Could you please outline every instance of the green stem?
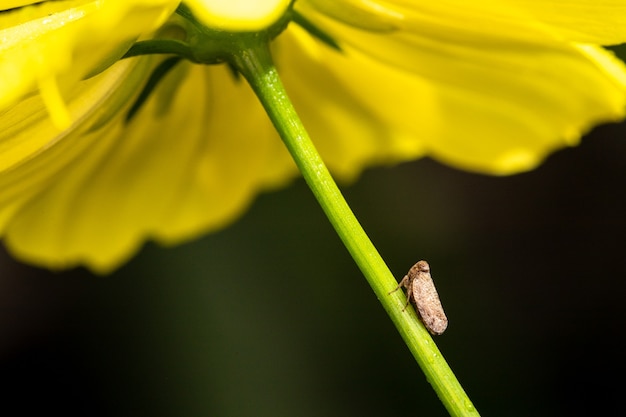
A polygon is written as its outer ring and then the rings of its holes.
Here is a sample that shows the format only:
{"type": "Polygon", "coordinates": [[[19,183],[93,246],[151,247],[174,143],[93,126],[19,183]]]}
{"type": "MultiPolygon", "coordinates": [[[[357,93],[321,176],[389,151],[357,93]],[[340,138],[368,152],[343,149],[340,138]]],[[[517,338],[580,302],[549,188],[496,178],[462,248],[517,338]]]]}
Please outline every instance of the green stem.
{"type": "Polygon", "coordinates": [[[429,334],[412,309],[402,310],[407,298],[399,291],[391,295],[387,294],[396,287],[397,282],[344,199],[304,128],[286,93],[273,64],[265,42],[260,40],[244,47],[233,55],[233,63],[248,81],[259,98],[313,193],[346,247],[365,276],[431,384],[450,414],[454,416],[475,416],[479,415],[429,334]]]}

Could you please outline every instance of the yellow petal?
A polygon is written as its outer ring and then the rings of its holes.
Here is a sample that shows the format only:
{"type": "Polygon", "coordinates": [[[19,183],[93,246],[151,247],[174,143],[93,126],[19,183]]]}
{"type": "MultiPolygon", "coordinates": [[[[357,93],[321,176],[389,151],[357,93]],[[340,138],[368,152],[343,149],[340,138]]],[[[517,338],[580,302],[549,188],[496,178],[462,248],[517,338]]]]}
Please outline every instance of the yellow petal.
{"type": "Polygon", "coordinates": [[[50,267],[65,267],[82,263],[99,272],[106,272],[133,254],[148,237],[167,243],[175,243],[224,226],[241,214],[259,190],[285,181],[295,175],[295,167],[274,132],[269,121],[247,85],[238,80],[224,67],[181,66],[163,80],[149,100],[129,124],[125,125],[123,112],[98,129],[87,133],[65,137],[0,177],[20,197],[19,189],[34,190],[27,199],[0,201],[0,208],[5,204],[9,207],[0,213],[0,219],[4,218],[6,244],[18,257],[50,267]],[[65,163],[59,167],[58,157],[65,163]]]}
{"type": "Polygon", "coordinates": [[[558,30],[562,36],[571,41],[587,43],[596,43],[604,45],[610,45],[626,42],[626,3],[622,0],[601,0],[597,1],[579,0],[511,0],[512,3],[538,20],[558,30]]]}
{"type": "Polygon", "coordinates": [[[358,22],[375,22],[378,27],[395,28],[463,43],[487,37],[493,37],[492,41],[511,39],[533,39],[547,42],[551,38],[576,42],[615,44],[626,42],[626,4],[621,0],[483,0],[470,2],[462,0],[446,0],[434,2],[417,2],[413,0],[344,0],[340,2],[333,0],[299,0],[296,4],[296,9],[305,10],[316,9],[326,15],[355,27],[371,27],[358,22]]]}
{"type": "MultiPolygon", "coordinates": [[[[60,134],[47,115],[41,97],[35,95],[21,102],[0,117],[0,190],[0,234],[5,234],[10,227],[10,223],[28,201],[35,199],[62,176],[65,171],[91,147],[92,135],[83,136],[92,128],[108,121],[111,117],[110,111],[119,110],[135,93],[134,88],[139,80],[146,76],[147,66],[128,61],[117,65],[105,73],[82,83],[73,89],[68,107],[73,118],[80,121],[60,134]]],[[[43,243],[50,239],[42,229],[30,238],[36,242],[39,238],[43,243]]],[[[72,207],[71,202],[58,201],[68,209],[72,207]]],[[[44,209],[38,216],[46,217],[49,213],[44,209]]],[[[42,249],[39,245],[35,245],[34,251],[42,249]]],[[[38,260],[42,255],[33,259],[38,260]]]]}
{"type": "Polygon", "coordinates": [[[59,124],[68,124],[63,119],[67,114],[62,98],[68,88],[104,62],[115,62],[124,52],[123,46],[128,46],[128,41],[154,30],[171,14],[179,1],[169,0],[152,1],[144,0],[116,0],[100,1],[77,0],[73,1],[54,1],[0,13],[0,77],[3,81],[0,87],[0,110],[5,109],[20,99],[42,87],[51,115],[55,116],[59,124]]]}
{"type": "MultiPolygon", "coordinates": [[[[342,80],[362,102],[370,102],[375,110],[377,102],[381,114],[392,112],[418,122],[412,138],[429,155],[461,168],[493,174],[508,174],[533,168],[550,152],[564,146],[576,144],[581,135],[597,123],[623,118],[626,105],[626,67],[609,53],[599,48],[563,41],[548,30],[542,22],[520,19],[509,24],[517,26],[513,32],[493,16],[481,15],[474,29],[466,16],[455,21],[456,12],[431,4],[430,15],[421,15],[419,24],[411,25],[418,12],[414,5],[409,18],[395,20],[396,30],[382,34],[359,29],[314,13],[313,9],[301,8],[335,39],[343,42],[346,59],[330,56],[331,50],[320,61],[334,69],[336,78],[342,80]],[[495,26],[499,26],[500,36],[489,35],[495,26]],[[489,17],[493,19],[492,25],[486,24],[489,17]],[[517,32],[526,25],[526,32],[517,32]]],[[[395,124],[404,131],[408,122],[395,124]]]]}
{"type": "Polygon", "coordinates": [[[264,29],[277,21],[285,12],[292,0],[189,0],[185,2],[192,10],[197,18],[208,27],[218,29],[229,31],[256,31],[264,29]]]}

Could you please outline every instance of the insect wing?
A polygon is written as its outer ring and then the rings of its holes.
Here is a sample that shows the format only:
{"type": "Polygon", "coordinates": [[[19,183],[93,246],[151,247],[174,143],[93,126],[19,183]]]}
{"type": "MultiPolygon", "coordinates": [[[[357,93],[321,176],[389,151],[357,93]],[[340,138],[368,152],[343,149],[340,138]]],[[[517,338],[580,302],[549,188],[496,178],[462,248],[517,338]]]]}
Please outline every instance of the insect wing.
{"type": "Polygon", "coordinates": [[[426,328],[434,335],[440,335],[447,329],[448,322],[430,273],[425,271],[419,271],[412,283],[412,295],[419,314],[426,328]]]}

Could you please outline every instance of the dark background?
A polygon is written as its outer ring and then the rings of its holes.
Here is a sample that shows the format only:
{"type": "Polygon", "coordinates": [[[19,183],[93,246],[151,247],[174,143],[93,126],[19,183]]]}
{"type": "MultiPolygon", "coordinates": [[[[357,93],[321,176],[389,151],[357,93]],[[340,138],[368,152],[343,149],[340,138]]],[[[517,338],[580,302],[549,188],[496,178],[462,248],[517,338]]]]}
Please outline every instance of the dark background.
{"type": "MultiPolygon", "coordinates": [[[[446,412],[301,179],[288,189],[261,195],[243,218],[223,231],[171,249],[149,244],[142,253],[111,276],[99,277],[82,270],[53,274],[13,262],[4,252],[0,256],[0,415],[129,416],[445,416],[446,412]]],[[[394,167],[368,170],[357,183],[343,187],[347,199],[395,275],[400,278],[418,259],[428,259],[451,325],[436,341],[479,411],[486,416],[618,415],[623,411],[625,362],[626,288],[626,124],[600,127],[578,147],[557,152],[535,171],[503,178],[475,175],[455,170],[426,159],[394,167]]]]}

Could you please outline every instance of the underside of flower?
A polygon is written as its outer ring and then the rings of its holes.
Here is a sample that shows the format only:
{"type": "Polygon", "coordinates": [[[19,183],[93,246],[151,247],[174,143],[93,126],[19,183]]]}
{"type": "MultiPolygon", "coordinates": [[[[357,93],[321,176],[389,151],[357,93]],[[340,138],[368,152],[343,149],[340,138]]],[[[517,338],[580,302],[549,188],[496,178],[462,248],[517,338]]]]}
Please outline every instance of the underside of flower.
{"type": "Polygon", "coordinates": [[[232,58],[253,41],[267,42],[288,94],[332,174],[340,180],[352,181],[368,166],[401,162],[428,156],[458,168],[497,176],[536,168],[551,151],[577,144],[582,134],[600,122],[623,119],[626,108],[626,66],[600,45],[626,41],[626,15],[621,4],[612,0],[557,2],[510,0],[423,2],[403,0],[192,1],[164,0],[78,0],[34,2],[17,0],[4,5],[0,18],[0,79],[9,80],[0,86],[0,236],[20,258],[56,268],[85,263],[98,272],[111,270],[133,254],[147,238],[170,245],[222,227],[236,219],[260,191],[285,185],[298,173],[253,93],[234,69],[232,58]]]}

